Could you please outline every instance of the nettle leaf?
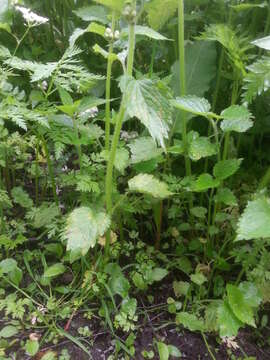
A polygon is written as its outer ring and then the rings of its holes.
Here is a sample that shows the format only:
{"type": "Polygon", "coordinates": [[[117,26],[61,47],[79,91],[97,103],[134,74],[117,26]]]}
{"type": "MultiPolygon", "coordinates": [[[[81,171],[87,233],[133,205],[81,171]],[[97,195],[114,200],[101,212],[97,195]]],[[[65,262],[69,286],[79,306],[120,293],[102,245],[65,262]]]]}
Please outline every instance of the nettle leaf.
{"type": "Polygon", "coordinates": [[[185,312],[181,312],[176,315],[176,323],[179,325],[183,325],[183,326],[191,331],[204,331],[204,324],[202,320],[197,318],[194,314],[192,314],[185,312]]]}
{"type": "Polygon", "coordinates": [[[8,326],[3,327],[1,331],[0,332],[0,338],[10,338],[18,334],[19,331],[18,330],[15,326],[10,325],[6,325],[8,326]]]}
{"type": "Polygon", "coordinates": [[[193,182],[192,190],[196,192],[199,192],[208,190],[208,189],[217,187],[220,185],[220,181],[218,179],[214,179],[210,174],[205,173],[205,174],[200,175],[194,183],[193,182]]]}
{"type": "Polygon", "coordinates": [[[228,283],[226,287],[228,298],[228,302],[231,308],[235,315],[241,322],[245,323],[254,327],[256,327],[254,319],[254,316],[252,308],[249,305],[248,301],[246,301],[243,294],[239,288],[233,285],[229,284],[228,283]]]}
{"type": "Polygon", "coordinates": [[[228,108],[223,111],[222,110],[221,116],[224,118],[221,123],[221,128],[224,132],[228,132],[233,131],[241,133],[246,131],[253,126],[252,115],[249,111],[248,109],[243,106],[237,105],[233,105],[228,108]]]}
{"type": "Polygon", "coordinates": [[[262,238],[270,238],[270,198],[262,197],[255,200],[249,202],[244,212],[240,218],[237,227],[237,236],[236,240],[248,240],[262,238]]]}
{"type": "Polygon", "coordinates": [[[153,159],[161,155],[163,151],[162,149],[158,148],[155,141],[150,137],[142,137],[135,139],[132,143],[128,145],[131,151],[131,163],[135,164],[153,159]]]}
{"type": "Polygon", "coordinates": [[[110,220],[108,216],[102,211],[95,211],[88,207],[82,207],[76,209],[69,214],[66,225],[64,233],[64,237],[67,241],[67,250],[70,250],[72,252],[80,252],[82,256],[87,253],[89,249],[94,247],[98,238],[103,235],[108,228],[110,224],[110,220]]]}
{"type": "Polygon", "coordinates": [[[205,98],[201,98],[196,96],[184,96],[182,97],[178,97],[174,100],[171,101],[171,104],[178,109],[186,111],[196,115],[207,116],[211,108],[211,106],[209,102],[205,98]]]}
{"type": "Polygon", "coordinates": [[[152,39],[157,40],[163,41],[166,40],[170,40],[164,36],[156,31],[146,26],[136,25],[135,30],[136,35],[140,35],[145,36],[152,39]]]}
{"type": "Polygon", "coordinates": [[[217,193],[215,196],[215,201],[218,203],[222,203],[228,206],[233,206],[237,205],[237,200],[235,196],[232,191],[228,188],[222,188],[218,189],[217,193]]]}
{"type": "Polygon", "coordinates": [[[106,25],[109,21],[107,17],[108,13],[107,9],[105,7],[97,5],[89,5],[91,6],[86,6],[73,11],[75,14],[83,20],[88,22],[95,21],[100,22],[106,25]]]}
{"type": "Polygon", "coordinates": [[[256,40],[252,42],[252,44],[266,50],[270,50],[270,36],[267,36],[256,40]]]}
{"type": "MultiPolygon", "coordinates": [[[[185,63],[186,81],[186,93],[190,95],[195,95],[201,97],[209,90],[211,82],[215,78],[216,74],[216,47],[214,43],[203,41],[197,41],[192,44],[186,45],[185,63]]],[[[171,85],[174,92],[176,96],[180,95],[180,84],[179,65],[178,61],[173,64],[171,71],[172,73],[172,78],[171,85]]]]}
{"type": "Polygon", "coordinates": [[[132,192],[133,191],[145,194],[150,195],[156,198],[163,199],[167,198],[173,194],[168,190],[168,187],[166,183],[162,182],[154,177],[153,175],[145,174],[140,174],[128,181],[129,188],[132,192]]]}
{"type": "Polygon", "coordinates": [[[217,316],[217,320],[219,328],[220,337],[232,337],[237,335],[239,329],[243,324],[234,314],[231,309],[227,301],[226,300],[218,307],[217,316]]]}
{"type": "Polygon", "coordinates": [[[127,149],[123,148],[118,148],[116,152],[116,156],[114,164],[115,168],[121,173],[123,174],[125,170],[129,163],[129,153],[127,149]]]}
{"type": "Polygon", "coordinates": [[[241,164],[242,160],[243,159],[228,159],[226,160],[222,160],[215,164],[213,171],[214,176],[218,179],[221,180],[223,180],[233,175],[239,168],[241,164]]]}
{"type": "Polygon", "coordinates": [[[202,158],[212,156],[217,154],[217,148],[216,144],[212,143],[207,137],[198,137],[190,142],[188,149],[188,153],[190,158],[194,161],[198,161],[202,158]]]}
{"type": "Polygon", "coordinates": [[[257,287],[254,283],[246,281],[239,284],[239,289],[242,293],[244,297],[245,302],[251,307],[258,308],[262,301],[262,297],[257,287]]]}
{"type": "Polygon", "coordinates": [[[166,23],[175,13],[178,7],[178,0],[153,0],[149,3],[145,3],[145,9],[147,13],[147,17],[149,25],[156,30],[161,29],[166,23]]]}
{"type": "Polygon", "coordinates": [[[130,117],[137,117],[145,126],[148,130],[151,136],[163,147],[166,147],[164,142],[168,137],[169,125],[172,121],[172,110],[168,98],[162,93],[154,82],[148,79],[134,80],[136,79],[125,79],[128,81],[125,91],[126,96],[127,112],[130,117]]]}

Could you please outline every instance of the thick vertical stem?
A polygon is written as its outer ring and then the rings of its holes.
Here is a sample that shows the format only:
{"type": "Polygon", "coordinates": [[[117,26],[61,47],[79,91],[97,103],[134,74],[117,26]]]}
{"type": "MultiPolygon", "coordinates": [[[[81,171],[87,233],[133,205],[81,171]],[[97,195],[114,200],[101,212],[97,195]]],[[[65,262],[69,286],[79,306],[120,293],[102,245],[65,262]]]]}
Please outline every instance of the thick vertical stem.
{"type": "MultiPolygon", "coordinates": [[[[180,86],[180,95],[185,97],[186,93],[186,87],[185,64],[185,59],[184,28],[184,0],[179,0],[178,7],[178,34],[179,56],[179,64],[180,86]]],[[[185,151],[185,161],[186,175],[189,176],[191,175],[191,162],[188,156],[187,151],[187,117],[185,112],[182,112],[182,135],[183,143],[185,151]]]]}
{"type": "MultiPolygon", "coordinates": [[[[108,57],[107,65],[106,86],[106,95],[105,116],[105,148],[108,152],[109,151],[110,143],[110,126],[111,118],[110,114],[111,110],[110,104],[111,90],[111,84],[112,66],[113,62],[112,58],[113,48],[113,38],[110,43],[108,57]]],[[[111,28],[113,35],[115,32],[115,13],[113,13],[112,18],[112,28],[111,28]]]]}

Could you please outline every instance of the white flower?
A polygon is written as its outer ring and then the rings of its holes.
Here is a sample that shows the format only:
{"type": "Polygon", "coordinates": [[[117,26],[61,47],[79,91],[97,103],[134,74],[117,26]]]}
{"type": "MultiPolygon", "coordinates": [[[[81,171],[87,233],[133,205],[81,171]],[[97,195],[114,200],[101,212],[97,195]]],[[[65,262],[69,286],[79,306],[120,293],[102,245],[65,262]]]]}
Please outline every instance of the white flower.
{"type": "Polygon", "coordinates": [[[37,26],[45,23],[49,21],[49,19],[44,17],[42,17],[36,14],[29,9],[21,6],[15,6],[16,10],[20,11],[23,16],[23,17],[27,22],[29,25],[33,26],[37,26]]]}
{"type": "Polygon", "coordinates": [[[97,114],[98,113],[98,109],[97,107],[94,107],[90,108],[86,110],[81,113],[81,116],[86,116],[90,118],[94,118],[97,114]]]}

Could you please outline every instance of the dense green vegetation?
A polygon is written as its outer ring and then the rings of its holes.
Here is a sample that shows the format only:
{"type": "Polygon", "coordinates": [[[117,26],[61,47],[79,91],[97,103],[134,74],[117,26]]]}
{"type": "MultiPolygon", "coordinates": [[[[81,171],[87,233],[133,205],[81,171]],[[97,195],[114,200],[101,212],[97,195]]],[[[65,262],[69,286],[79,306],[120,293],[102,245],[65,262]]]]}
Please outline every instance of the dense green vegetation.
{"type": "MultiPolygon", "coordinates": [[[[269,162],[270,108],[269,103],[270,73],[270,5],[269,1],[179,0],[0,0],[0,309],[3,319],[0,324],[0,359],[27,359],[36,355],[38,359],[80,359],[64,348],[57,352],[57,344],[64,339],[73,344],[89,358],[94,358],[91,323],[109,334],[108,347],[112,345],[104,359],[167,359],[181,356],[181,349],[156,335],[150,348],[137,349],[135,345],[139,329],[154,311],[165,313],[155,330],[171,326],[180,333],[184,328],[201,335],[210,359],[216,359],[215,349],[209,345],[208,336],[215,335],[230,348],[239,349],[236,336],[245,327],[258,335],[268,328],[267,304],[270,300],[270,231],[269,162]],[[70,331],[72,322],[80,314],[90,324],[70,331]]],[[[242,350],[243,359],[256,359],[248,356],[242,350]]],[[[228,352],[228,359],[238,359],[228,352]]]]}

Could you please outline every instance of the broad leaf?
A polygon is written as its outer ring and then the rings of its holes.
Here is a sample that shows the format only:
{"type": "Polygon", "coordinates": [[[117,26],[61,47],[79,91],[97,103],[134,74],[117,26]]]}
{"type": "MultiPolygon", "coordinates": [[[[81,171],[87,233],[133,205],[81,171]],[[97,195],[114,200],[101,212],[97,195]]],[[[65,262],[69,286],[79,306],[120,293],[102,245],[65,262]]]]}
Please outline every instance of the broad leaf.
{"type": "Polygon", "coordinates": [[[227,289],[228,301],[229,304],[236,317],[242,322],[252,326],[256,327],[254,320],[254,316],[253,311],[249,304],[245,299],[243,294],[239,288],[233,285],[229,284],[227,284],[226,289],[227,289]]]}
{"type": "Polygon", "coordinates": [[[220,184],[219,180],[215,179],[209,174],[205,173],[205,174],[200,175],[196,181],[193,184],[192,190],[196,192],[199,192],[209,190],[207,189],[218,187],[220,184]]]}
{"type": "Polygon", "coordinates": [[[189,156],[193,161],[197,161],[203,158],[211,156],[217,154],[217,148],[216,144],[212,143],[207,137],[199,137],[193,140],[192,140],[190,144],[189,143],[188,152],[189,156]]]}
{"type": "Polygon", "coordinates": [[[228,206],[233,206],[237,205],[237,201],[235,196],[232,191],[228,188],[219,188],[215,197],[215,201],[218,203],[222,203],[228,206]]]}
{"type": "Polygon", "coordinates": [[[130,144],[127,146],[130,148],[131,152],[131,161],[133,164],[153,159],[161,155],[163,151],[162,149],[158,148],[155,141],[150,137],[141,137],[137,139],[136,139],[130,144]]]}
{"type": "Polygon", "coordinates": [[[196,115],[206,116],[209,112],[211,107],[209,102],[205,98],[201,98],[196,96],[185,96],[181,97],[178,97],[174,100],[171,101],[172,105],[177,108],[196,115]]]}
{"type": "Polygon", "coordinates": [[[204,324],[202,320],[197,318],[194,314],[192,314],[185,312],[181,312],[176,315],[176,323],[180,325],[180,324],[191,331],[204,331],[204,324]]]}
{"type": "Polygon", "coordinates": [[[129,188],[132,192],[133,191],[145,194],[150,195],[156,198],[163,199],[168,197],[173,194],[168,190],[168,187],[166,183],[162,182],[154,177],[153,175],[145,174],[140,174],[128,181],[129,188]]]}
{"type": "Polygon", "coordinates": [[[245,302],[251,307],[258,308],[262,301],[262,297],[257,287],[254,283],[246,281],[243,282],[239,284],[239,289],[242,293],[244,297],[245,302]]]}
{"type": "Polygon", "coordinates": [[[266,37],[258,39],[252,42],[252,44],[257,46],[261,48],[266,50],[270,50],[270,36],[266,36],[266,37]]]}
{"type": "MultiPolygon", "coordinates": [[[[135,28],[135,34],[138,35],[145,36],[151,39],[162,41],[168,40],[170,40],[158,32],[146,26],[136,25],[135,28]]],[[[124,35],[126,38],[128,35],[128,28],[126,28],[122,30],[121,35],[124,35]]]]}
{"type": "Polygon", "coordinates": [[[44,277],[49,278],[57,277],[65,272],[66,268],[62,263],[57,263],[47,268],[44,273],[44,277]]]}
{"type": "Polygon", "coordinates": [[[88,22],[95,21],[100,22],[104,24],[106,24],[109,22],[107,17],[108,13],[107,9],[105,7],[97,5],[92,5],[84,7],[83,7],[73,11],[75,14],[83,20],[88,22]]]}
{"type": "Polygon", "coordinates": [[[173,16],[177,9],[178,5],[178,0],[153,0],[150,2],[145,4],[145,9],[147,13],[148,23],[149,21],[150,26],[156,30],[158,30],[163,27],[168,20],[173,16]]]}
{"type": "Polygon", "coordinates": [[[220,180],[223,180],[233,175],[239,168],[241,164],[242,160],[243,159],[229,159],[225,160],[222,160],[217,163],[216,164],[214,167],[213,173],[216,178],[220,180]]]}
{"type": "Polygon", "coordinates": [[[78,252],[82,255],[85,255],[89,249],[94,247],[98,238],[103,235],[109,226],[110,222],[109,217],[103,212],[94,211],[94,210],[88,207],[82,207],[76,209],[71,213],[69,214],[64,232],[64,236],[67,241],[67,250],[70,250],[72,252],[78,252]]]}
{"type": "Polygon", "coordinates": [[[270,201],[267,197],[263,197],[249,202],[237,225],[237,236],[236,240],[246,240],[262,238],[270,238],[270,201]]]}
{"type": "MultiPolygon", "coordinates": [[[[190,95],[195,95],[201,97],[209,90],[211,82],[215,78],[216,74],[216,47],[214,43],[201,41],[197,41],[192,44],[188,44],[186,47],[185,67],[186,75],[186,93],[190,95]]],[[[172,80],[171,85],[174,92],[176,96],[180,95],[180,89],[179,62],[177,61],[172,67],[172,80]]]]}
{"type": "Polygon", "coordinates": [[[148,79],[144,79],[140,80],[130,79],[127,84],[127,87],[122,89],[127,92],[126,93],[127,114],[128,113],[130,117],[137,117],[146,127],[153,138],[160,143],[162,147],[166,147],[164,141],[168,138],[169,126],[172,120],[172,113],[169,101],[159,89],[155,83],[148,79]]]}
{"type": "Polygon", "coordinates": [[[129,163],[129,153],[127,149],[123,148],[118,148],[116,152],[116,156],[114,164],[115,168],[121,173],[123,174],[125,170],[129,163]]]}
{"type": "Polygon", "coordinates": [[[8,326],[3,327],[1,331],[0,332],[0,338],[9,338],[14,336],[19,332],[17,328],[16,327],[11,325],[6,325],[8,326]]]}
{"type": "Polygon", "coordinates": [[[164,343],[160,342],[157,342],[158,351],[159,355],[159,359],[162,360],[168,360],[170,355],[168,346],[164,343]]]}
{"type": "Polygon", "coordinates": [[[231,309],[227,301],[225,301],[219,306],[218,311],[217,321],[218,323],[220,336],[223,337],[232,337],[237,335],[239,329],[243,324],[234,314],[231,309]]]}
{"type": "Polygon", "coordinates": [[[106,6],[112,10],[119,11],[117,12],[121,12],[124,6],[125,2],[125,0],[94,0],[95,2],[100,4],[106,6]]]}
{"type": "Polygon", "coordinates": [[[205,218],[205,217],[207,213],[207,209],[203,207],[194,207],[190,209],[191,214],[196,217],[201,219],[205,218]]]}
{"type": "Polygon", "coordinates": [[[243,106],[236,105],[233,105],[221,112],[221,116],[225,119],[221,121],[221,128],[224,132],[228,132],[233,131],[241,133],[246,131],[253,126],[252,116],[248,109],[247,109],[243,106]]]}

